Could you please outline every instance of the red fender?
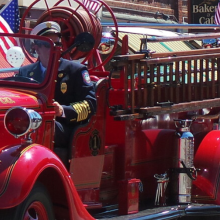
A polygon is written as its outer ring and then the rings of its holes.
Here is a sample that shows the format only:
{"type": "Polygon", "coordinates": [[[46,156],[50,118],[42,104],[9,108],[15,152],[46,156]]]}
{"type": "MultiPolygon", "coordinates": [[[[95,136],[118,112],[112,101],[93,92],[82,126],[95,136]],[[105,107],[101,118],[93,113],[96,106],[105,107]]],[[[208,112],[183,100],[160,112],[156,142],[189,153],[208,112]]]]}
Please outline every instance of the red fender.
{"type": "MultiPolygon", "coordinates": [[[[70,215],[70,219],[81,219],[83,216],[83,219],[93,219],[88,213],[79,197],[74,185],[68,172],[65,167],[56,155],[49,149],[37,144],[30,144],[32,145],[24,146],[20,145],[7,147],[1,150],[0,155],[0,208],[4,209],[16,206],[22,202],[26,198],[30,192],[33,186],[42,172],[48,168],[54,169],[59,176],[65,189],[68,204],[70,215]]],[[[51,184],[55,185],[56,181],[51,184]]]]}
{"type": "Polygon", "coordinates": [[[200,144],[195,156],[195,162],[194,160],[195,167],[199,169],[197,179],[193,183],[193,195],[192,197],[193,201],[201,203],[202,202],[220,204],[220,194],[219,190],[220,170],[220,131],[216,130],[213,130],[206,135],[200,144]]]}

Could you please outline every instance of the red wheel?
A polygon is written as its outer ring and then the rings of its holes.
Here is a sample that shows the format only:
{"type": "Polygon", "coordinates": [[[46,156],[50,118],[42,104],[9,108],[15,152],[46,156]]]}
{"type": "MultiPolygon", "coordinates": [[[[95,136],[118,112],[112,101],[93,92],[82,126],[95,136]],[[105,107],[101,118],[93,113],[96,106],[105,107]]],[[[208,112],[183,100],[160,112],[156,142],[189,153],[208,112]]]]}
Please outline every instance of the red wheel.
{"type": "Polygon", "coordinates": [[[47,212],[44,206],[41,202],[37,201],[34,201],[34,202],[30,204],[30,205],[27,209],[26,211],[23,219],[26,220],[36,220],[34,219],[48,220],[48,217],[47,212]]]}
{"type": "Polygon", "coordinates": [[[41,184],[37,183],[34,187],[29,195],[21,204],[14,208],[0,211],[0,219],[3,220],[54,220],[53,206],[48,193],[44,186],[41,184]]]}

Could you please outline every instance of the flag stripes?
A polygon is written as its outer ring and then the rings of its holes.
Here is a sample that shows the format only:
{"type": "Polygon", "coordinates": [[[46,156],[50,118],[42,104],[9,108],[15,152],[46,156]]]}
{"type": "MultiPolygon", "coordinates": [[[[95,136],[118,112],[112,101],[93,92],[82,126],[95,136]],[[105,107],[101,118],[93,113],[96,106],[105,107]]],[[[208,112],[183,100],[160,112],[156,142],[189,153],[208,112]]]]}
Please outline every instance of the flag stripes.
{"type": "Polygon", "coordinates": [[[219,1],[215,14],[215,24],[218,25],[220,24],[220,1],[219,1]]]}
{"type": "MultiPolygon", "coordinates": [[[[12,11],[12,9],[16,11],[19,8],[16,9],[15,6],[17,6],[18,7],[17,2],[17,0],[11,0],[1,9],[0,14],[0,33],[13,33],[13,29],[12,31],[11,26],[13,27],[17,26],[13,22],[19,20],[19,16],[16,20],[15,18],[11,19],[10,20],[10,16],[15,16],[16,13],[12,11]],[[11,27],[9,24],[6,20],[6,18],[10,21],[11,27]],[[10,15],[9,13],[10,11],[10,15]]],[[[6,56],[7,50],[12,47],[15,46],[17,46],[17,44],[14,38],[12,37],[0,37],[0,51],[5,58],[6,56]]],[[[18,12],[17,15],[18,17],[18,12]]]]}
{"type": "Polygon", "coordinates": [[[100,9],[101,3],[95,0],[83,0],[83,5],[88,9],[93,12],[96,12],[100,9]]]}

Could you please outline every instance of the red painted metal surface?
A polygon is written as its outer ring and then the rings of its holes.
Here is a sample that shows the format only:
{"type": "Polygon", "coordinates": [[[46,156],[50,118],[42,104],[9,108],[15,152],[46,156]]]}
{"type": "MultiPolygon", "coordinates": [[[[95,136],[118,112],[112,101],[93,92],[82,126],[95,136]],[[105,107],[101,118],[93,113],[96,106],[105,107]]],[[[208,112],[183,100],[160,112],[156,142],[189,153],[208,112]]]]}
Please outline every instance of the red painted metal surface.
{"type": "Polygon", "coordinates": [[[219,183],[219,168],[220,170],[219,162],[220,138],[219,140],[220,135],[220,131],[218,130],[214,130],[210,132],[205,136],[200,144],[195,156],[195,166],[199,169],[197,178],[194,182],[194,189],[193,193],[194,197],[192,198],[196,201],[201,202],[207,201],[205,202],[220,204],[219,183]]]}
{"type": "Polygon", "coordinates": [[[0,101],[1,109],[7,109],[11,107],[18,106],[26,106],[24,107],[38,109],[40,108],[40,105],[36,96],[36,95],[30,93],[30,94],[21,91],[11,90],[5,88],[1,88],[0,95],[0,101]]]}
{"type": "MultiPolygon", "coordinates": [[[[97,98],[97,111],[89,122],[78,127],[75,132],[71,146],[71,158],[65,166],[53,151],[54,129],[54,114],[53,101],[58,67],[62,48],[51,43],[50,60],[47,76],[42,84],[19,82],[15,82],[8,80],[1,80],[0,99],[0,211],[18,207],[26,200],[31,193],[36,183],[41,183],[46,189],[53,204],[54,213],[57,219],[81,220],[94,219],[86,209],[90,210],[110,207],[118,207],[120,216],[138,213],[142,200],[153,209],[158,205],[164,206],[163,214],[171,212],[166,205],[179,205],[179,192],[187,194],[189,190],[184,181],[179,184],[179,176],[188,172],[188,179],[190,173],[196,176],[196,180],[192,181],[192,202],[220,205],[219,178],[220,164],[220,130],[215,130],[219,125],[220,100],[216,96],[220,89],[207,79],[190,88],[192,82],[180,87],[185,78],[180,82],[173,81],[168,87],[168,70],[178,78],[179,69],[175,71],[169,67],[162,73],[167,76],[159,83],[161,75],[158,74],[160,62],[165,62],[164,67],[169,65],[172,60],[179,67],[179,57],[174,56],[166,58],[164,54],[146,59],[146,54],[128,55],[128,36],[124,37],[122,43],[122,55],[115,59],[119,63],[115,66],[116,78],[103,67],[115,52],[118,44],[118,29],[116,20],[112,11],[103,1],[97,1],[109,11],[115,26],[116,34],[113,51],[107,58],[103,60],[97,49],[100,39],[98,35],[95,48],[85,56],[85,60],[90,62],[93,54],[96,59],[96,67],[89,63],[91,78],[95,83],[95,87],[97,98]],[[31,134],[32,144],[28,143],[28,137],[15,138],[8,134],[4,127],[4,116],[7,109],[17,106],[22,106],[37,111],[42,117],[42,124],[36,132],[31,134]],[[198,170],[196,175],[194,167],[180,167],[183,160],[180,156],[193,157],[193,146],[195,151],[194,165],[198,170]],[[192,120],[190,126],[186,128],[176,125],[178,120],[192,120]],[[166,179],[167,191],[160,184],[164,179],[156,179],[166,174],[170,178],[166,179]],[[161,102],[165,97],[174,98],[176,103],[172,104],[166,100],[161,102]],[[192,97],[198,97],[199,90],[202,99],[192,101],[192,97]],[[186,152],[181,151],[185,146],[186,152]],[[179,185],[184,188],[178,190],[179,185]]],[[[53,9],[47,6],[47,10],[38,21],[52,19],[58,22],[64,22],[58,15],[67,16],[80,14],[79,8],[84,8],[87,15],[85,21],[79,24],[74,23],[68,16],[64,23],[71,38],[64,46],[69,47],[73,42],[76,34],[73,29],[78,25],[81,32],[86,25],[93,34],[100,31],[95,26],[96,21],[90,11],[77,1],[78,6],[76,10],[60,6],[61,0],[54,3],[53,9]],[[51,17],[53,13],[57,16],[51,17]]],[[[30,30],[24,26],[26,17],[34,5],[41,0],[37,0],[27,9],[21,21],[20,33],[17,37],[25,37],[21,32],[30,30]]],[[[37,201],[30,204],[40,215],[40,220],[46,219],[43,204],[37,201]]],[[[200,59],[206,59],[205,55],[197,51],[200,59]]],[[[181,78],[185,70],[185,65],[180,72],[181,78]]],[[[192,62],[184,55],[185,61],[192,62]]],[[[210,65],[215,70],[214,61],[210,65]]],[[[203,206],[195,210],[203,210],[203,206]]],[[[191,75],[186,75],[188,81],[191,75]]],[[[214,55],[209,54],[212,60],[214,55]]],[[[74,49],[69,56],[74,54],[74,49]]],[[[27,40],[33,37],[28,36],[27,40]]]]}
{"type": "Polygon", "coordinates": [[[132,179],[128,180],[122,181],[119,183],[119,191],[120,189],[119,198],[119,214],[122,215],[133,214],[138,212],[139,210],[139,186],[140,180],[136,179],[132,179]]]}
{"type": "Polygon", "coordinates": [[[78,196],[77,192],[66,169],[62,163],[59,159],[53,152],[46,148],[42,146],[35,144],[27,146],[23,146],[5,147],[1,152],[0,157],[2,162],[1,166],[4,171],[0,176],[1,181],[0,204],[1,208],[9,208],[17,205],[23,201],[27,196],[30,192],[33,186],[37,179],[39,179],[43,172],[48,174],[47,178],[49,179],[52,171],[56,173],[60,180],[63,184],[65,195],[69,208],[69,215],[70,219],[80,219],[81,216],[86,219],[93,219],[87,212],[78,196]],[[46,170],[51,170],[49,172],[46,170]]]}

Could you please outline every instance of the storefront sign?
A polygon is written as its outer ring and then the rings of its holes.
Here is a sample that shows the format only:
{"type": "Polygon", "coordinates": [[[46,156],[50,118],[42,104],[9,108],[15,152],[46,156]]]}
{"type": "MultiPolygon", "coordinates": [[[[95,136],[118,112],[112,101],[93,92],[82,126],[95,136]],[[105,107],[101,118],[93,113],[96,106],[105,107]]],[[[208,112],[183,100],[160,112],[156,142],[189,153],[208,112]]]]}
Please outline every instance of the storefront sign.
{"type": "Polygon", "coordinates": [[[214,21],[215,13],[219,0],[188,0],[188,13],[189,23],[192,24],[214,24],[214,21]]]}

